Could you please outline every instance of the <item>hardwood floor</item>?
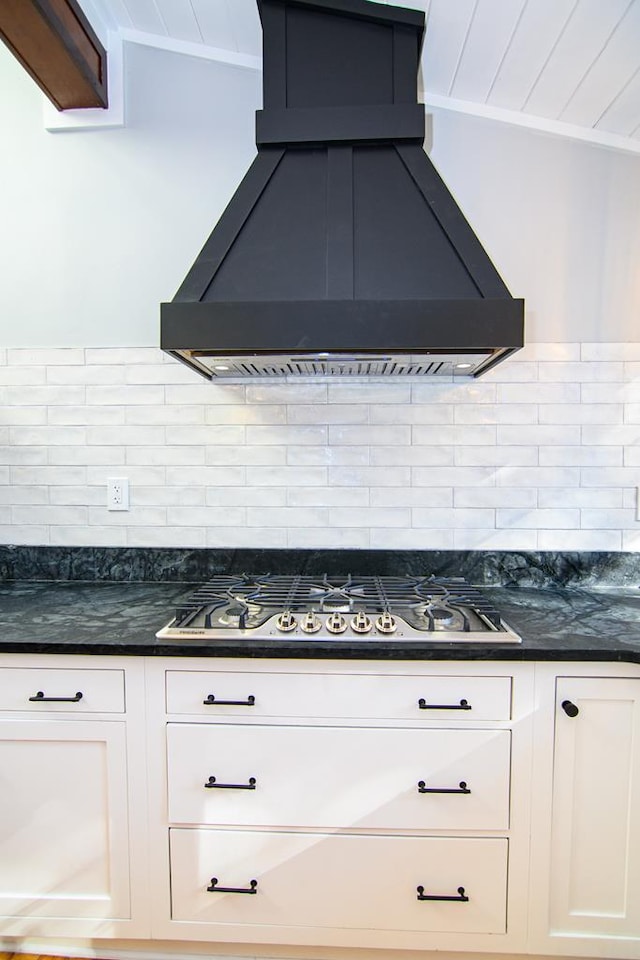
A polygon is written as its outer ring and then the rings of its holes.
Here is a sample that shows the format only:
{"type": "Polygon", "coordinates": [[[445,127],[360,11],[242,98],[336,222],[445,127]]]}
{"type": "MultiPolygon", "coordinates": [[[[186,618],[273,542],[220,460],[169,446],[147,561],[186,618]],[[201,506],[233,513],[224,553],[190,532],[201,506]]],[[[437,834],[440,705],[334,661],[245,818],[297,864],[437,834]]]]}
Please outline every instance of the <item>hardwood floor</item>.
{"type": "MultiPolygon", "coordinates": [[[[65,960],[65,957],[52,956],[47,953],[0,953],[0,960],[65,960]]],[[[81,960],[77,956],[74,960],[81,960]]]]}

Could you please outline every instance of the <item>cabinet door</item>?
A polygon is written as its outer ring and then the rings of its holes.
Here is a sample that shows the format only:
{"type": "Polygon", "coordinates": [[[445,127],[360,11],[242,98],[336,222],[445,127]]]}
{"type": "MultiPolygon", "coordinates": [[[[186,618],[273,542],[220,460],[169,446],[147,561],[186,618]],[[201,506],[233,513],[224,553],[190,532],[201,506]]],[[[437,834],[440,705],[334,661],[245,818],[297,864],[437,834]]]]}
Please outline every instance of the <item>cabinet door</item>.
{"type": "MultiPolygon", "coordinates": [[[[74,917],[79,918],[125,918],[129,917],[128,838],[126,794],[126,746],[124,724],[118,722],[45,720],[0,720],[0,911],[2,932],[7,935],[18,934],[32,918],[74,917]]],[[[28,931],[38,934],[37,921],[28,931]]]]}
{"type": "Polygon", "coordinates": [[[551,933],[592,936],[640,936],[640,681],[636,679],[559,678],[557,682],[550,900],[551,933]]]}

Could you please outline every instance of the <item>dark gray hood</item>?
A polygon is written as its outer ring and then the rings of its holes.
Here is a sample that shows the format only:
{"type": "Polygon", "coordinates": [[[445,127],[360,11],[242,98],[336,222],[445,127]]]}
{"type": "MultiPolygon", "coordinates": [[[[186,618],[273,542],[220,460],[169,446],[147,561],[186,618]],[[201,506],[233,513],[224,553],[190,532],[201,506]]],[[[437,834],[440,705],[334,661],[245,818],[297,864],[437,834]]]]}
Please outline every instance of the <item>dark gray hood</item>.
{"type": "Polygon", "coordinates": [[[523,345],[524,303],[511,295],[423,149],[425,114],[417,99],[417,78],[424,27],[423,13],[362,0],[257,0],[264,31],[263,106],[256,119],[258,154],[172,302],[161,306],[161,347],[208,378],[328,375],[479,375],[523,345]]]}

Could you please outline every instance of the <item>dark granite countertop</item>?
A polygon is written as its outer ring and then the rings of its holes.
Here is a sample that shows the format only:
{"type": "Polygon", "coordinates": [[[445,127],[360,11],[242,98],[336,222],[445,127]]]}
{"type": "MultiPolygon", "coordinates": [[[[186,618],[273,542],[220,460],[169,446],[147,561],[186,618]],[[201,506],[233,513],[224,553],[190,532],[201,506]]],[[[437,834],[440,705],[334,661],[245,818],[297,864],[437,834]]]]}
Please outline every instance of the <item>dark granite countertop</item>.
{"type": "Polygon", "coordinates": [[[190,594],[194,585],[184,582],[105,582],[12,580],[0,584],[0,652],[212,657],[453,660],[547,660],[640,662],[640,589],[636,587],[580,588],[484,587],[507,622],[524,638],[522,644],[466,643],[447,642],[433,643],[378,640],[359,642],[347,640],[322,641],[277,639],[261,641],[231,640],[222,642],[198,641],[157,641],[154,633],[170,620],[177,600],[190,594]]]}

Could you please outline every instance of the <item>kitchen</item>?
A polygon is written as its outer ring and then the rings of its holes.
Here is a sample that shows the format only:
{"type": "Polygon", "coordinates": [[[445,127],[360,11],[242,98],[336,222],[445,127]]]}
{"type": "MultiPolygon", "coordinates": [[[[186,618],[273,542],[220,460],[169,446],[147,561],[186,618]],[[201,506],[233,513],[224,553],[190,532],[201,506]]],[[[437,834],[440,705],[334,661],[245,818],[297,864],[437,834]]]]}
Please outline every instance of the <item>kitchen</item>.
{"type": "MultiPolygon", "coordinates": [[[[253,118],[261,98],[259,72],[252,65],[189,56],[133,40],[125,42],[126,126],[51,133],[43,128],[41,95],[6,52],[0,51],[1,88],[12,92],[0,105],[13,149],[2,153],[3,182],[13,184],[3,203],[3,399],[2,532],[4,569],[41,563],[34,580],[98,568],[105,579],[153,580],[151,568],[202,563],[193,556],[206,547],[215,558],[239,550],[269,550],[268,563],[290,562],[295,551],[341,550],[339,572],[360,574],[365,551],[411,552],[411,563],[425,551],[460,551],[461,572],[476,582],[549,585],[560,567],[574,584],[636,586],[638,375],[640,354],[633,321],[638,314],[638,161],[632,149],[625,151],[436,108],[431,155],[513,292],[527,302],[526,347],[477,381],[373,381],[206,383],[158,350],[158,304],[170,298],[254,155],[253,118]],[[106,510],[106,484],[111,476],[129,482],[130,510],[106,510]],[[483,580],[474,578],[482,554],[483,580]]],[[[532,677],[519,663],[510,673],[522,719],[511,735],[525,727],[532,677]]],[[[580,666],[588,674],[627,682],[635,667],[617,663],[615,675],[587,663],[580,666]]],[[[141,682],[133,659],[126,662],[127,690],[141,682]]],[[[522,845],[511,869],[523,879],[526,867],[522,845]]],[[[169,617],[172,602],[153,614],[159,628],[169,617]]],[[[161,680],[154,677],[152,700],[159,709],[161,680]]],[[[466,663],[476,683],[486,666],[466,663]]],[[[140,849],[132,861],[142,874],[144,857],[140,849]]],[[[522,916],[520,936],[508,949],[522,953],[522,916]]],[[[526,796],[524,773],[513,789],[526,796]]],[[[509,725],[503,714],[486,722],[509,725]]],[[[552,949],[540,938],[538,952],[552,949]]]]}

